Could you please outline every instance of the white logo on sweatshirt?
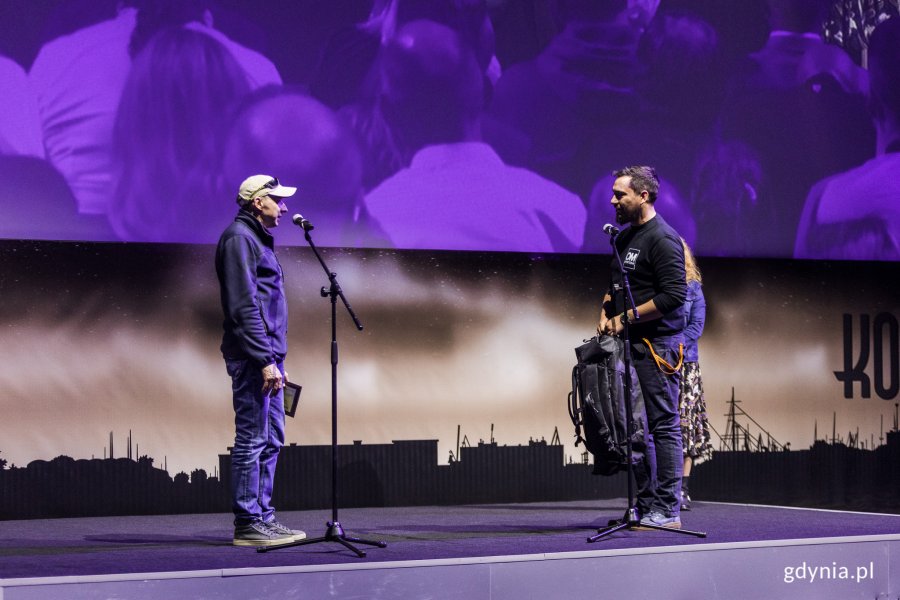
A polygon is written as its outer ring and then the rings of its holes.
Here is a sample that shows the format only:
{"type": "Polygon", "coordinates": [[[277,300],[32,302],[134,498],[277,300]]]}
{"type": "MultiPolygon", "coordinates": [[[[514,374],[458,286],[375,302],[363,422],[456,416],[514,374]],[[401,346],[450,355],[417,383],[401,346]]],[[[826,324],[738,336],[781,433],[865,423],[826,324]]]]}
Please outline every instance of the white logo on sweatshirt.
{"type": "Polygon", "coordinates": [[[629,248],[626,253],[623,261],[625,268],[631,270],[635,270],[637,261],[640,253],[640,249],[629,248]]]}

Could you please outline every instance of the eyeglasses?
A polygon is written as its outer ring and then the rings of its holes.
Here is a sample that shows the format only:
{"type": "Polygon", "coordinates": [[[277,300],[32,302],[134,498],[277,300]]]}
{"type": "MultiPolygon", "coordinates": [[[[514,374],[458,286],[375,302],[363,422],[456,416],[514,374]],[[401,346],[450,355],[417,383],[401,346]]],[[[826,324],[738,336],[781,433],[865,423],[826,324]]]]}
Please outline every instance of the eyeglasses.
{"type": "Polygon", "coordinates": [[[250,198],[253,199],[256,195],[258,193],[264,189],[274,189],[279,186],[279,182],[277,178],[278,177],[274,177],[262,186],[253,191],[250,195],[250,198]]]}

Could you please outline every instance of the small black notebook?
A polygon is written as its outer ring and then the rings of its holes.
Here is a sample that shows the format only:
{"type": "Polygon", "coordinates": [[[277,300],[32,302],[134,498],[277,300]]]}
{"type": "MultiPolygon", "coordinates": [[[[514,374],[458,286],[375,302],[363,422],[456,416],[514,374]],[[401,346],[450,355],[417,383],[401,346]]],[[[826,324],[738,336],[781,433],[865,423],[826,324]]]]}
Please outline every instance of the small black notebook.
{"type": "Polygon", "coordinates": [[[298,406],[302,387],[291,382],[285,382],[283,390],[283,399],[285,415],[289,417],[294,417],[298,406]]]}

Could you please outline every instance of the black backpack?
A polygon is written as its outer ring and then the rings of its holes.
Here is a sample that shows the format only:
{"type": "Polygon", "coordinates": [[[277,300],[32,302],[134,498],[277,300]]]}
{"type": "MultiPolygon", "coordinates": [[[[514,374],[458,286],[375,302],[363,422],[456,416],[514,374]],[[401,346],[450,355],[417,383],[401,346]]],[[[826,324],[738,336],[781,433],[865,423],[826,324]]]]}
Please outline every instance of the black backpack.
{"type": "MultiPolygon", "coordinates": [[[[620,338],[605,335],[593,337],[575,350],[577,362],[572,371],[572,391],[569,395],[569,413],[576,430],[576,446],[582,442],[594,458],[593,474],[612,475],[627,468],[627,454],[624,369],[624,343],[620,338]]],[[[633,445],[643,444],[644,417],[643,400],[636,374],[632,368],[633,445]]],[[[636,460],[632,451],[632,461],[636,460]]]]}

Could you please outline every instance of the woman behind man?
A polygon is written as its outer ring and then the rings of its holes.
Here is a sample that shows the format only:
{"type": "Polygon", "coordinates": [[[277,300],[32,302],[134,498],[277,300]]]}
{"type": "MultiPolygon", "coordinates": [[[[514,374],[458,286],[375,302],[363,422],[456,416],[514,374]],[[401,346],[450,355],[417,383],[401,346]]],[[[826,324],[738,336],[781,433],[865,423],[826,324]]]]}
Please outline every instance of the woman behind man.
{"type": "Polygon", "coordinates": [[[252,88],[246,74],[225,45],[208,34],[185,26],[164,29],[155,34],[134,59],[117,111],[112,140],[115,191],[108,207],[108,218],[118,238],[125,241],[152,242],[215,243],[228,220],[220,198],[231,193],[221,184],[220,157],[233,111],[252,88]]]}
{"type": "Polygon", "coordinates": [[[687,285],[687,295],[685,303],[686,320],[684,357],[679,394],[679,408],[683,441],[684,460],[681,499],[681,510],[691,510],[691,501],[689,493],[689,482],[692,465],[701,463],[712,458],[712,448],[699,362],[698,341],[703,332],[706,313],[706,304],[702,289],[702,277],[693,254],[687,244],[682,240],[684,249],[687,285]]]}

